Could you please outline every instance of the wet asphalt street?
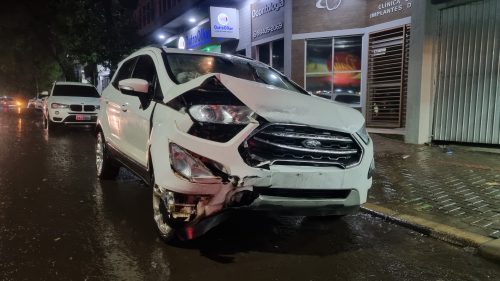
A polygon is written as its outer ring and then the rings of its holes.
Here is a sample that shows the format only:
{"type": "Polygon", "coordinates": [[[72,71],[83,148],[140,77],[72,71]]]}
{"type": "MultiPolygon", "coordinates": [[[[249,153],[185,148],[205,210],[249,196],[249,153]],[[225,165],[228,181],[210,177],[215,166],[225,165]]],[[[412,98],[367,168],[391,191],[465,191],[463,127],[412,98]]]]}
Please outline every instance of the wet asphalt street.
{"type": "Polygon", "coordinates": [[[500,266],[476,256],[471,249],[457,248],[396,225],[362,214],[336,219],[317,219],[297,217],[276,217],[247,214],[238,214],[196,241],[167,244],[157,238],[152,221],[150,207],[151,191],[122,169],[119,181],[98,182],[94,172],[94,139],[90,129],[71,128],[49,136],[42,128],[41,117],[35,113],[18,114],[0,112],[0,280],[250,280],[500,280],[500,266]]]}

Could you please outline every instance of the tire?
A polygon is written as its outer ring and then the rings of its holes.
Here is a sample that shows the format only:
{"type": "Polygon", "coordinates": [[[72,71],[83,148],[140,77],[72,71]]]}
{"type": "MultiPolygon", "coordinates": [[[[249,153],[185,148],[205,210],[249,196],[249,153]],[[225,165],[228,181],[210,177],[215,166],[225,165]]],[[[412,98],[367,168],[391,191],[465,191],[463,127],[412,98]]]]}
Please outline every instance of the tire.
{"type": "Polygon", "coordinates": [[[96,169],[97,177],[102,180],[111,179],[115,179],[119,172],[119,166],[112,158],[107,150],[107,149],[103,133],[101,131],[97,134],[96,143],[96,169]]]}
{"type": "Polygon", "coordinates": [[[50,118],[48,114],[47,115],[44,119],[44,128],[49,132],[54,132],[58,129],[59,125],[59,124],[52,121],[51,122],[50,118]]]}
{"type": "Polygon", "coordinates": [[[152,194],[152,202],[153,220],[157,231],[162,240],[167,242],[171,242],[175,238],[176,234],[175,228],[170,225],[169,220],[170,215],[166,206],[164,202],[161,198],[161,192],[159,187],[155,183],[154,171],[151,171],[151,176],[150,183],[152,194]]]}
{"type": "Polygon", "coordinates": [[[43,127],[44,129],[48,129],[48,118],[44,115],[42,115],[43,119],[43,127]]]}

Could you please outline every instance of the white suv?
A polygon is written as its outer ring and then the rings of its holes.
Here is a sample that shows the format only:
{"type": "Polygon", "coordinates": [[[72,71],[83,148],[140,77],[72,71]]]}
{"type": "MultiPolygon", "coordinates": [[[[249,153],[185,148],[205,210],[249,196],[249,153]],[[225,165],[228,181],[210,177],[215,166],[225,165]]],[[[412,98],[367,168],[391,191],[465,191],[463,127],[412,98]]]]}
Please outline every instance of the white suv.
{"type": "Polygon", "coordinates": [[[45,99],[43,107],[43,114],[45,127],[49,130],[53,129],[57,126],[62,124],[75,125],[92,125],[96,123],[97,119],[97,114],[100,108],[100,96],[96,89],[93,85],[73,82],[56,82],[53,86],[50,95],[45,99]]]}
{"type": "Polygon", "coordinates": [[[97,127],[96,157],[97,175],[102,179],[115,178],[120,166],[126,166],[152,187],[152,215],[161,236],[168,239],[175,233],[181,238],[189,239],[204,233],[219,222],[226,210],[243,209],[270,211],[274,213],[317,216],[342,215],[354,212],[365,202],[372,183],[373,161],[373,146],[364,126],[364,119],[358,111],[311,95],[278,72],[266,65],[250,59],[221,54],[148,47],[136,52],[121,62],[112,82],[103,92],[97,127]]]}

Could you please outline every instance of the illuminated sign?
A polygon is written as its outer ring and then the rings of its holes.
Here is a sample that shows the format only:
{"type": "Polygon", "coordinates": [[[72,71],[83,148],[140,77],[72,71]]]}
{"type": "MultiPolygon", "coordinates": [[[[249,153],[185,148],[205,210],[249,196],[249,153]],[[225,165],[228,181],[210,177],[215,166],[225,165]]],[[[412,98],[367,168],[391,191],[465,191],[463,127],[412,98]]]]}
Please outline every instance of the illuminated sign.
{"type": "Polygon", "coordinates": [[[251,23],[252,33],[251,37],[252,41],[256,41],[276,35],[282,34],[284,31],[284,14],[285,0],[262,0],[256,2],[251,5],[251,23]]]}
{"type": "Polygon", "coordinates": [[[239,11],[235,9],[231,8],[210,7],[210,23],[211,37],[218,38],[232,38],[239,39],[239,11]]]}
{"type": "Polygon", "coordinates": [[[181,36],[178,41],[178,48],[181,49],[185,49],[186,47],[186,43],[184,37],[181,36]]]}
{"type": "Polygon", "coordinates": [[[210,32],[210,27],[208,21],[206,23],[202,24],[191,29],[184,34],[183,37],[185,37],[185,49],[197,49],[203,46],[204,45],[212,42],[212,40],[210,32]]]}

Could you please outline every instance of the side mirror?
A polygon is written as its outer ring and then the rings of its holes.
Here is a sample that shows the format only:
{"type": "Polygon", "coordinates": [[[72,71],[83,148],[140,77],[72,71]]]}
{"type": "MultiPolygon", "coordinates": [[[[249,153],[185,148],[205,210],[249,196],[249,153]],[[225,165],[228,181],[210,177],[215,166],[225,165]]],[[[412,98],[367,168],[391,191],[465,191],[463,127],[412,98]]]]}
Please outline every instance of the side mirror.
{"type": "Polygon", "coordinates": [[[149,84],[146,80],[134,78],[130,78],[128,79],[120,80],[118,83],[118,87],[119,89],[123,94],[136,96],[140,97],[144,97],[148,95],[149,93],[149,84]]]}

